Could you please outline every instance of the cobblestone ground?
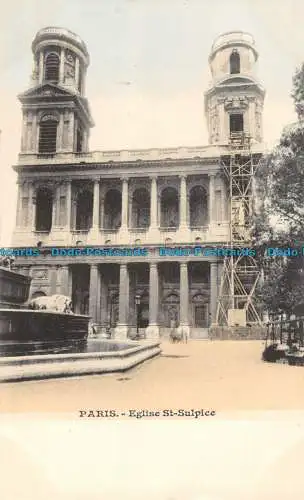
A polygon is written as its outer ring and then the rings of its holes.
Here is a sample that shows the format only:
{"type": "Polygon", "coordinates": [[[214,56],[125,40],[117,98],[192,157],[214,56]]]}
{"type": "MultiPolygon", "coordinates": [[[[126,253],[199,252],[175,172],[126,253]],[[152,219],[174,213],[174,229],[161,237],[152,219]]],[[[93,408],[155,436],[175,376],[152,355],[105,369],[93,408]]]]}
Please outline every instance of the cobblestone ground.
{"type": "Polygon", "coordinates": [[[187,344],[171,344],[165,341],[162,345],[163,351],[161,356],[149,361],[130,371],[122,374],[115,374],[88,376],[77,378],[34,381],[11,384],[1,384],[0,389],[0,412],[77,412],[81,409],[146,409],[151,410],[177,408],[187,409],[192,408],[213,409],[217,411],[244,410],[297,410],[304,409],[304,368],[278,364],[269,364],[261,361],[261,354],[263,350],[263,341],[191,341],[187,344]]]}

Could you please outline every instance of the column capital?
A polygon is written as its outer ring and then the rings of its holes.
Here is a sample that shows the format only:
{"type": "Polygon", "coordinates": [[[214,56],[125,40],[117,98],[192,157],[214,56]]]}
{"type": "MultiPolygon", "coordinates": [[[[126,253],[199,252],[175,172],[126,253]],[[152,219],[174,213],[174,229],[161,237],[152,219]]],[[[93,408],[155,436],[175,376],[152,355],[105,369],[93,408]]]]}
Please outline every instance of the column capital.
{"type": "Polygon", "coordinates": [[[208,177],[212,179],[214,179],[216,175],[216,173],[212,172],[213,173],[208,173],[208,177]]]}
{"type": "Polygon", "coordinates": [[[157,268],[158,264],[155,262],[150,262],[150,269],[154,269],[157,268]]]}
{"type": "Polygon", "coordinates": [[[127,176],[121,176],[120,179],[123,183],[128,183],[129,179],[129,177],[127,176]]]}
{"type": "Polygon", "coordinates": [[[98,268],[98,264],[90,264],[90,268],[93,270],[99,269],[98,268]]]}
{"type": "Polygon", "coordinates": [[[188,267],[188,263],[186,262],[180,262],[180,268],[187,268],[188,267]]]}
{"type": "Polygon", "coordinates": [[[101,178],[99,177],[93,177],[92,179],[94,183],[95,184],[99,184],[101,180],[101,178]]]}
{"type": "Polygon", "coordinates": [[[156,174],[151,174],[153,175],[149,175],[149,179],[152,181],[157,181],[158,177],[158,175],[156,174]]]}
{"type": "Polygon", "coordinates": [[[187,179],[187,175],[185,174],[179,174],[179,176],[178,177],[182,180],[186,180],[187,179]]]}

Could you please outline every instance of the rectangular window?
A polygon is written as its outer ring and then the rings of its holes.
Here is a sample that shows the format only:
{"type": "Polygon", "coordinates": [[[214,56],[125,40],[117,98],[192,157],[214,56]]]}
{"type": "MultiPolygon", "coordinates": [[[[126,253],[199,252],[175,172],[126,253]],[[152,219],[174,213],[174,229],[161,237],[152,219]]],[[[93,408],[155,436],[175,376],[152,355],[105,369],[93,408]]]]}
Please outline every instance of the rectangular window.
{"type": "Polygon", "coordinates": [[[230,120],[230,134],[234,134],[243,132],[244,130],[244,125],[243,114],[231,114],[229,118],[230,120]]]}

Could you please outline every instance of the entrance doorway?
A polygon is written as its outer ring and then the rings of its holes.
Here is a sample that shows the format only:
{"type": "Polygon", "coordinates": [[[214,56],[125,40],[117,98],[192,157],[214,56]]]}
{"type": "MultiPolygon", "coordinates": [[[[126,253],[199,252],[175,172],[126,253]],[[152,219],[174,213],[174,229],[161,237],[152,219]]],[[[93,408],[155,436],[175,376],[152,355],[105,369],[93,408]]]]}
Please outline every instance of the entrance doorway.
{"type": "Polygon", "coordinates": [[[192,315],[193,321],[193,326],[196,328],[208,328],[208,310],[208,306],[207,297],[202,294],[197,294],[193,296],[192,300],[193,316],[192,315]]]}
{"type": "Polygon", "coordinates": [[[170,328],[173,320],[176,324],[179,324],[179,297],[176,293],[171,293],[164,299],[163,303],[164,325],[165,327],[170,328]]]}
{"type": "Polygon", "coordinates": [[[208,326],[208,321],[207,306],[206,304],[204,305],[195,305],[194,315],[194,319],[195,327],[200,328],[207,328],[208,326]]]}

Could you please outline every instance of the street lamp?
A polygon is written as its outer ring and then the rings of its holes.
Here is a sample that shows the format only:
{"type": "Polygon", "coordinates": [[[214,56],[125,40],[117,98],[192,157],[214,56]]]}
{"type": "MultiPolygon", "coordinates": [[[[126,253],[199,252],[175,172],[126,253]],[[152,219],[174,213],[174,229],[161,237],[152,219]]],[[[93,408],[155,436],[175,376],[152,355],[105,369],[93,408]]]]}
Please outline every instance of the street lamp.
{"type": "Polygon", "coordinates": [[[139,335],[139,309],[141,298],[141,296],[137,294],[135,295],[136,313],[136,336],[138,339],[139,335]]]}

